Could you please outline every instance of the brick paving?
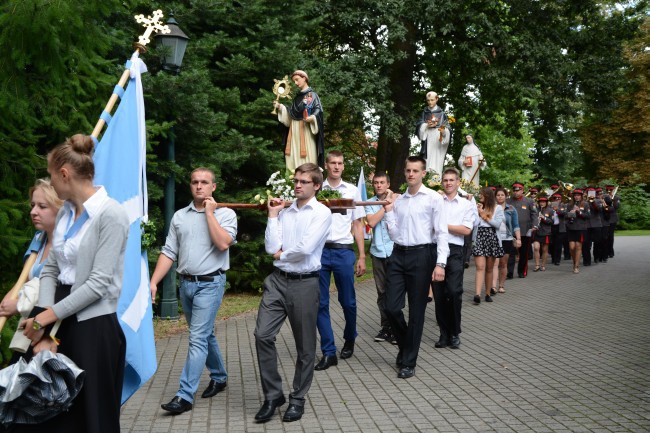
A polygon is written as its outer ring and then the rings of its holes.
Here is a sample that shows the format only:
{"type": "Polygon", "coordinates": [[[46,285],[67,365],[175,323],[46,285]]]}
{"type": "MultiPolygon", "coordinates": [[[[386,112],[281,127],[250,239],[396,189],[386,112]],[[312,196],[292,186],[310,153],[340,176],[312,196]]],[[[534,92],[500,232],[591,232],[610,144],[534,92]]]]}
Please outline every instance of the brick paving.
{"type": "MultiPolygon", "coordinates": [[[[256,424],[253,417],[263,401],[254,345],[255,312],[217,322],[216,330],[229,372],[228,389],[211,399],[196,399],[193,411],[170,417],[159,405],[174,397],[187,350],[188,336],[184,333],[157,341],[158,373],[123,406],[121,421],[123,432],[458,432],[650,432],[650,237],[616,237],[616,257],[607,263],[582,268],[579,275],[572,274],[569,260],[523,279],[507,280],[506,294],[495,295],[493,304],[472,305],[474,278],[473,265],[465,273],[462,345],[459,350],[433,348],[438,336],[433,307],[427,308],[427,320],[415,377],[407,380],[397,379],[395,366],[396,346],[372,341],[379,323],[373,279],[357,284],[358,338],[354,356],[327,370],[315,373],[302,421],[284,424],[279,413],[267,424],[256,424]]],[[[286,323],[278,337],[279,364],[287,393],[292,379],[294,350],[290,329],[286,323]]],[[[342,343],[342,311],[334,300],[331,313],[339,350],[342,343]]],[[[206,371],[198,389],[201,393],[209,379],[206,371]]]]}

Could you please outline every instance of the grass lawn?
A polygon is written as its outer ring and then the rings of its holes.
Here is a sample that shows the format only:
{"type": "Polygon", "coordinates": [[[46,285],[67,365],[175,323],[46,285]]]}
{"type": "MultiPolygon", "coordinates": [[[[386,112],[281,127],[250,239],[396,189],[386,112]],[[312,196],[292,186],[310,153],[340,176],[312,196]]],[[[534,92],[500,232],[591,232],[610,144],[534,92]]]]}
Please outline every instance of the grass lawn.
{"type": "Polygon", "coordinates": [[[619,230],[615,231],[615,236],[650,236],[650,230],[619,230]]]}

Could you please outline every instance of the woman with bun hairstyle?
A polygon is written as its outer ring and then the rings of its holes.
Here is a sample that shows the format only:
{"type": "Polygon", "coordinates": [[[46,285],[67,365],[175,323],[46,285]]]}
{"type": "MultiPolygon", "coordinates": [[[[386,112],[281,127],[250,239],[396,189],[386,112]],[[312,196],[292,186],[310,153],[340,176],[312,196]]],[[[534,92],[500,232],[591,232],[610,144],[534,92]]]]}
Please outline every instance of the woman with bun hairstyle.
{"type": "Polygon", "coordinates": [[[39,301],[32,314],[40,310],[34,317],[25,321],[25,335],[32,340],[35,354],[44,349],[65,354],[86,372],[83,388],[70,409],[41,424],[30,426],[18,425],[15,431],[116,433],[120,431],[119,416],[124,368],[126,342],[116,315],[117,304],[122,285],[124,257],[129,226],[127,215],[120,205],[108,196],[104,187],[93,185],[94,167],[92,156],[94,145],[90,137],[77,134],[54,148],[48,155],[48,169],[53,187],[65,202],[57,217],[52,249],[46,264],[41,272],[39,301]],[[57,336],[59,342],[49,336],[52,325],[58,320],[62,320],[57,336]]]}

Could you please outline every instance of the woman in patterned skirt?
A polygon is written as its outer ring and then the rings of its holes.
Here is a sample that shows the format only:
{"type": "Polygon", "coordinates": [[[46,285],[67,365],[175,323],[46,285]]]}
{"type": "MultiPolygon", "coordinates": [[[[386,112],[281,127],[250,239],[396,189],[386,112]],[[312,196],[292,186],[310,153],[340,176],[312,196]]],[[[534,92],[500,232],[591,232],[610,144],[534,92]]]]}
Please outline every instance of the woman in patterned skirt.
{"type": "Polygon", "coordinates": [[[477,206],[479,218],[473,234],[474,238],[473,254],[475,258],[476,272],[475,293],[474,300],[475,304],[479,304],[481,300],[481,293],[483,285],[485,284],[486,289],[485,302],[493,302],[490,293],[490,287],[493,277],[493,271],[495,260],[503,256],[504,252],[497,231],[504,219],[504,212],[502,207],[496,204],[495,193],[489,188],[486,187],[481,189],[477,206]]]}

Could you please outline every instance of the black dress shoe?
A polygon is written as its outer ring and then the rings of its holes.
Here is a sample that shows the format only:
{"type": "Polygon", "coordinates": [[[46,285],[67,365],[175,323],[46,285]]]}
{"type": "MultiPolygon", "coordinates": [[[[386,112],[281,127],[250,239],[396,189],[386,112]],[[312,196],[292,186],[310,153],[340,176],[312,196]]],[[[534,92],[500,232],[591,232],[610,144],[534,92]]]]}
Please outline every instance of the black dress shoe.
{"type": "Polygon", "coordinates": [[[290,404],[284,414],[282,420],[284,422],[291,422],[295,421],[300,420],[304,412],[304,407],[294,404],[290,404]]]}
{"type": "Polygon", "coordinates": [[[451,349],[459,349],[461,343],[458,335],[454,336],[452,336],[450,344],[451,349]]]}
{"type": "Polygon", "coordinates": [[[415,375],[414,371],[414,367],[406,367],[406,366],[401,368],[398,374],[398,378],[406,379],[414,376],[415,375]]]}
{"type": "Polygon", "coordinates": [[[227,386],[227,382],[217,382],[214,380],[210,380],[210,381],[207,387],[204,391],[201,396],[203,398],[210,398],[214,396],[218,393],[224,390],[227,386]]]}
{"type": "Polygon", "coordinates": [[[513,274],[511,273],[507,273],[506,277],[507,279],[511,279],[513,278],[513,274]]]}
{"type": "Polygon", "coordinates": [[[319,371],[328,369],[331,366],[336,366],[338,363],[337,356],[335,355],[324,355],[319,362],[314,368],[315,370],[319,371]]]}
{"type": "Polygon", "coordinates": [[[275,413],[276,409],[283,405],[286,401],[284,395],[274,400],[265,400],[263,404],[260,409],[255,416],[255,420],[259,422],[267,422],[272,418],[275,413]]]}
{"type": "Polygon", "coordinates": [[[353,355],[354,351],[354,341],[346,341],[341,351],[340,356],[341,359],[347,359],[351,357],[353,355]]]}
{"type": "Polygon", "coordinates": [[[166,411],[170,412],[173,414],[180,414],[185,412],[191,410],[193,405],[189,402],[185,400],[178,396],[175,396],[169,403],[161,405],[161,408],[166,411]]]}
{"type": "Polygon", "coordinates": [[[444,348],[448,346],[449,342],[449,340],[447,336],[441,334],[439,339],[434,345],[435,348],[444,348]]]}

